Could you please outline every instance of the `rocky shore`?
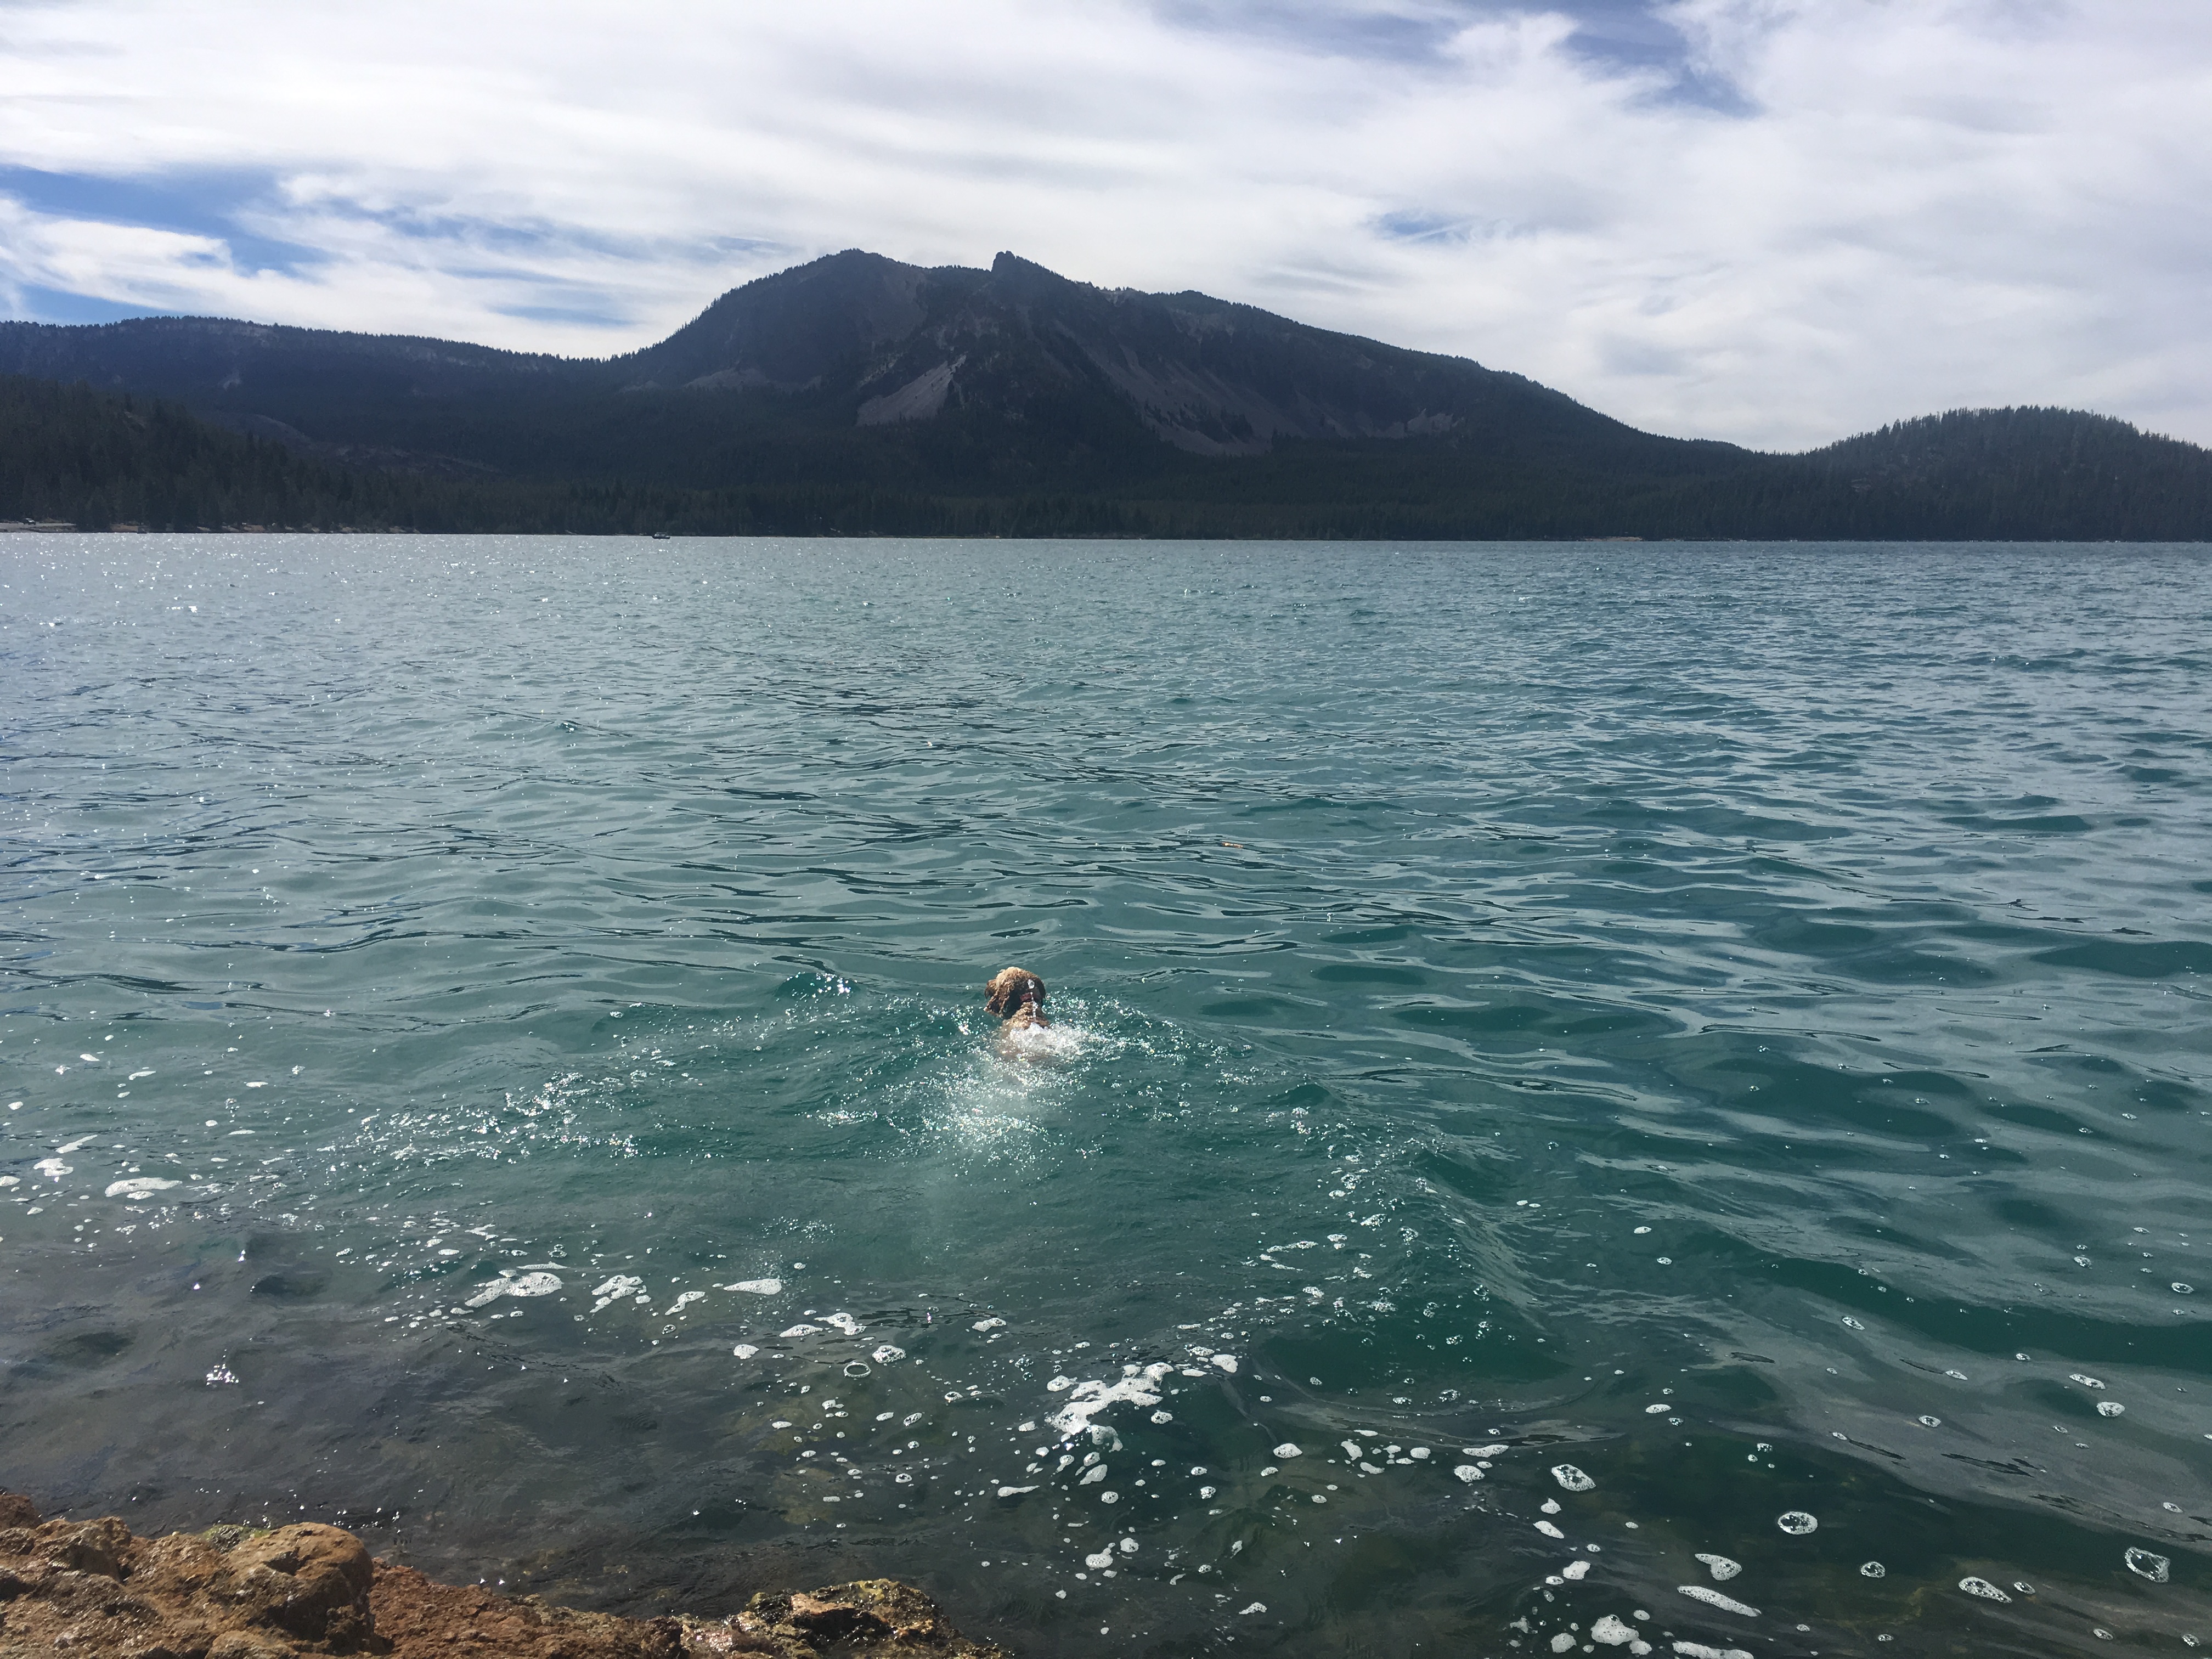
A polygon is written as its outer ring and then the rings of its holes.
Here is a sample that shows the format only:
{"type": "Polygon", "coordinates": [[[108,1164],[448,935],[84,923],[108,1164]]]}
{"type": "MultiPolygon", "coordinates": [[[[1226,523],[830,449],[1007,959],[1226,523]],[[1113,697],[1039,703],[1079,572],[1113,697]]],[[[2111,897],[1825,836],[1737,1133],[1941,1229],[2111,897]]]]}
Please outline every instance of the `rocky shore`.
{"type": "Polygon", "coordinates": [[[640,1621],[501,1595],[481,1586],[438,1584],[411,1569],[376,1559],[353,1533],[312,1522],[263,1529],[231,1526],[150,1540],[136,1537],[118,1518],[43,1521],[29,1498],[0,1491],[0,1659],[62,1654],[112,1659],[288,1659],[307,1655],[378,1655],[415,1659],[706,1659],[707,1655],[757,1654],[774,1659],[1011,1659],[1000,1648],[961,1637],[926,1595],[893,1580],[867,1580],[806,1591],[756,1594],[744,1609],[718,1620],[673,1615],[640,1621]]]}

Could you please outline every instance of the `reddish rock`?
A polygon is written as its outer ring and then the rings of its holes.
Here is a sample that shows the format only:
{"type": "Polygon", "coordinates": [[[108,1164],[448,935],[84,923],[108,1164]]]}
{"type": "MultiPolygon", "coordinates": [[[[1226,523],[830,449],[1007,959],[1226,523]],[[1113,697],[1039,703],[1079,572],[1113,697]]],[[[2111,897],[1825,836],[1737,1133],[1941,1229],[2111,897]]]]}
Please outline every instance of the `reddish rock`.
{"type": "Polygon", "coordinates": [[[395,1659],[708,1659],[709,1655],[762,1654],[775,1659],[821,1659],[830,1652],[881,1659],[1009,1659],[1001,1649],[963,1639],[925,1595],[893,1580],[873,1580],[795,1593],[757,1595],[744,1610],[720,1621],[670,1616],[638,1621],[503,1596],[480,1586],[440,1585],[411,1569],[372,1559],[360,1539],[337,1528],[301,1523],[267,1530],[221,1526],[204,1533],[141,1540],[118,1519],[43,1522],[27,1498],[0,1491],[0,1659],[65,1653],[88,1659],[297,1659],[308,1655],[385,1655],[395,1659]]]}

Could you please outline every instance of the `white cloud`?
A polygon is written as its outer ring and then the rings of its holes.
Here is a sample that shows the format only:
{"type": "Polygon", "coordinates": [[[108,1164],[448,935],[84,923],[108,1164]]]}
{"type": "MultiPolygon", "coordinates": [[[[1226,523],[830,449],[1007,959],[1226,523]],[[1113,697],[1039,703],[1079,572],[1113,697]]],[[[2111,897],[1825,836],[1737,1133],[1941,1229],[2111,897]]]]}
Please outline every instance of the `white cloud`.
{"type": "Polygon", "coordinates": [[[255,0],[82,0],[13,7],[0,40],[0,162],[96,177],[268,173],[238,228],[316,250],[314,261],[275,270],[228,257],[218,234],[118,227],[48,203],[0,216],[0,280],[155,307],[600,353],[657,338],[732,283],[848,245],[927,263],[981,263],[1005,247],[1095,283],[1212,291],[1332,326],[1515,368],[1654,430],[1791,447],[1943,406],[2016,401],[2084,404],[2212,441],[2212,325],[2199,299],[2212,238],[2199,208],[2212,178],[2212,16],[2197,0],[1682,0],[1661,9],[1692,45],[1702,78],[1741,95],[1726,111],[1673,95],[1673,70],[1607,68],[1572,47],[1571,20],[1391,0],[1302,5],[1295,29],[1115,0],[845,0],[836,8],[403,0],[313,9],[255,0]],[[1420,51],[1366,50],[1353,24],[1419,24],[1420,51]]]}

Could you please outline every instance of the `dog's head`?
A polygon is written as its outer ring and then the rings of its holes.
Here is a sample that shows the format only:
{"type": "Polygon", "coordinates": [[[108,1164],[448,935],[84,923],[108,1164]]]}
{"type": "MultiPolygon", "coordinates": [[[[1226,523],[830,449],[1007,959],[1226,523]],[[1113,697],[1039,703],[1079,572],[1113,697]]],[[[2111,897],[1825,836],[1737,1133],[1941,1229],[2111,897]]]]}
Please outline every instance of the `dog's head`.
{"type": "Polygon", "coordinates": [[[1010,1018],[1029,1005],[1042,1008],[1048,993],[1041,977],[1020,967],[1008,967],[994,975],[986,987],[988,1012],[1002,1018],[1010,1018]]]}

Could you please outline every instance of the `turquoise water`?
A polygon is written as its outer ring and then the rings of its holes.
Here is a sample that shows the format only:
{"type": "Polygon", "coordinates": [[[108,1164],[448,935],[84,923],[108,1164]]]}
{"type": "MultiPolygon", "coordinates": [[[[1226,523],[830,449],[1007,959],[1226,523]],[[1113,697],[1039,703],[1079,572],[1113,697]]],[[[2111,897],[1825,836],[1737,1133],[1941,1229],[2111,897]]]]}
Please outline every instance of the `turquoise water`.
{"type": "Polygon", "coordinates": [[[2212,1637],[2212,1362],[2207,980],[2212,970],[2212,558],[2191,549],[1273,545],[14,535],[0,540],[6,907],[0,973],[0,1480],[73,1513],[119,1510],[142,1528],[302,1516],[356,1526],[383,1554],[623,1611],[724,1610],[755,1588],[890,1573],[927,1584],[964,1627],[1030,1654],[1625,1654],[2173,1653],[2212,1637]],[[1054,1042],[1002,1056],[979,988],[1012,962],[1051,982],[1054,1042]]]}

